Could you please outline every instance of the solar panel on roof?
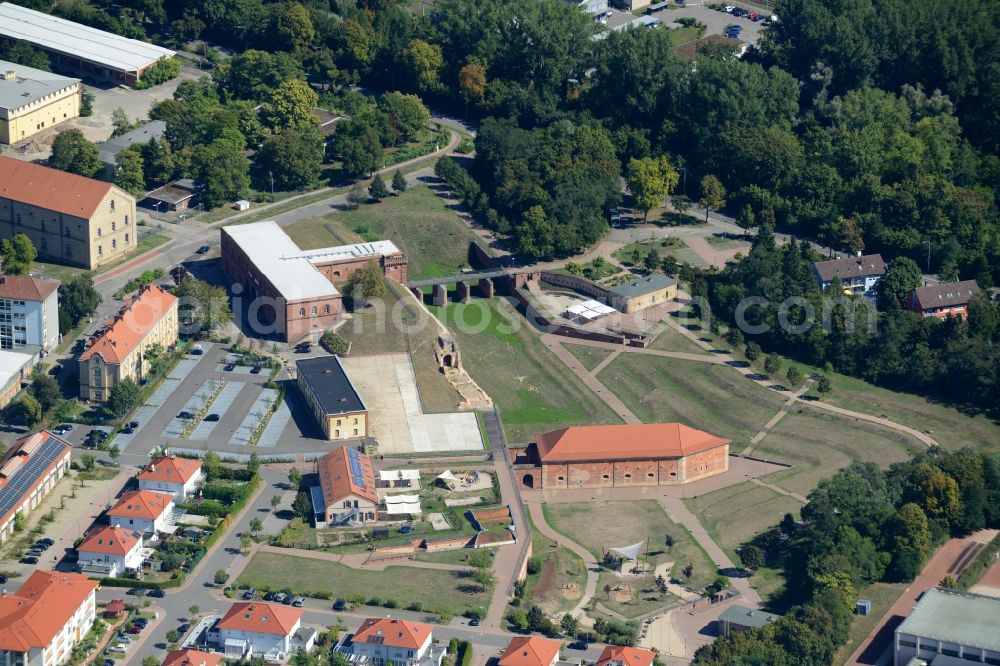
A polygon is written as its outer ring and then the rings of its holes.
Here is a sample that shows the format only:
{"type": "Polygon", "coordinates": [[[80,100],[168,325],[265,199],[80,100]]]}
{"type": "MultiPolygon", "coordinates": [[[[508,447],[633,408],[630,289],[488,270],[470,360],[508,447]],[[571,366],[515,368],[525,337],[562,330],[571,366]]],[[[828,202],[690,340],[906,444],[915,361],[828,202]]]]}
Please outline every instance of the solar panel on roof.
{"type": "Polygon", "coordinates": [[[360,488],[366,488],[365,478],[364,476],[361,457],[359,453],[353,449],[346,449],[349,470],[353,484],[360,488]]]}
{"type": "Polygon", "coordinates": [[[26,491],[37,482],[44,472],[63,452],[63,443],[48,437],[36,450],[26,463],[15,473],[6,486],[0,490],[0,516],[4,516],[12,509],[18,505],[26,491]]]}

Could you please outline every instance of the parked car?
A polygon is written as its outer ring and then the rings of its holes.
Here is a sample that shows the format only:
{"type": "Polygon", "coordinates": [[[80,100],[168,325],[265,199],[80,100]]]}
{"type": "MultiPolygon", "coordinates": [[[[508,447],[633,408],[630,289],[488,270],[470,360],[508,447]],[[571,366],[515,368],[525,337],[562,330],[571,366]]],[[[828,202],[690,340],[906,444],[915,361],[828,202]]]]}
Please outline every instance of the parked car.
{"type": "Polygon", "coordinates": [[[78,339],[74,344],[72,348],[72,353],[80,353],[84,351],[86,347],[86,340],[82,339],[78,339]]]}
{"type": "Polygon", "coordinates": [[[347,604],[346,600],[342,599],[337,599],[332,606],[332,610],[337,611],[343,611],[347,610],[347,604]]]}
{"type": "Polygon", "coordinates": [[[126,434],[131,434],[135,432],[135,429],[130,426],[124,426],[120,431],[121,433],[126,434]]]}
{"type": "Polygon", "coordinates": [[[231,363],[224,365],[224,371],[230,372],[234,370],[235,370],[235,365],[231,363]]]}
{"type": "Polygon", "coordinates": [[[115,653],[126,654],[128,648],[127,644],[122,643],[118,643],[108,648],[108,652],[115,653]]]}
{"type": "Polygon", "coordinates": [[[203,345],[197,344],[195,345],[194,345],[190,353],[193,355],[202,355],[204,354],[204,350],[202,346],[203,345]]]}
{"type": "Polygon", "coordinates": [[[480,625],[480,620],[474,617],[469,619],[468,626],[470,626],[475,627],[480,625]]]}
{"type": "Polygon", "coordinates": [[[204,419],[204,421],[211,422],[216,422],[220,420],[220,415],[217,413],[209,413],[204,419]]]}
{"type": "Polygon", "coordinates": [[[128,427],[135,428],[139,428],[140,426],[139,422],[134,420],[127,423],[128,427]]]}
{"type": "Polygon", "coordinates": [[[413,527],[409,525],[404,525],[398,528],[399,533],[405,534],[409,534],[413,531],[413,527]]]}
{"type": "Polygon", "coordinates": [[[126,632],[122,631],[116,636],[116,640],[121,643],[130,644],[132,641],[132,639],[126,632]]]}
{"type": "Polygon", "coordinates": [[[144,627],[138,625],[134,625],[128,629],[127,633],[135,635],[139,634],[143,631],[144,627]]]}
{"type": "Polygon", "coordinates": [[[148,619],[144,617],[139,616],[134,618],[132,622],[135,625],[145,628],[148,623],[148,619]]]}
{"type": "Polygon", "coordinates": [[[195,418],[195,416],[192,412],[188,411],[182,411],[178,413],[177,418],[185,420],[191,420],[195,418]]]}
{"type": "Polygon", "coordinates": [[[165,590],[158,588],[154,588],[149,591],[148,596],[155,598],[161,598],[165,597],[165,590]]]}
{"type": "Polygon", "coordinates": [[[73,424],[63,423],[56,427],[53,431],[54,434],[61,435],[65,434],[69,432],[73,429],[73,424]]]}
{"type": "Polygon", "coordinates": [[[29,555],[21,558],[21,563],[25,564],[34,565],[38,564],[38,557],[29,555]]]}
{"type": "Polygon", "coordinates": [[[287,594],[282,602],[285,605],[289,605],[293,602],[294,598],[291,594],[287,594]]]}
{"type": "Polygon", "coordinates": [[[262,370],[262,366],[258,365],[256,365],[250,370],[251,374],[260,374],[261,370],[262,370]]]}
{"type": "Polygon", "coordinates": [[[276,598],[276,593],[273,591],[269,591],[264,594],[263,599],[265,601],[274,601],[276,598]]]}
{"type": "Polygon", "coordinates": [[[197,253],[197,254],[202,255],[206,254],[210,251],[211,247],[206,245],[198,248],[197,253]]]}
{"type": "Polygon", "coordinates": [[[297,353],[310,353],[312,349],[311,343],[303,343],[296,346],[295,351],[297,353]]]}
{"type": "Polygon", "coordinates": [[[55,545],[55,541],[51,538],[45,537],[46,538],[39,539],[38,543],[43,543],[48,545],[49,546],[55,545]]]}
{"type": "Polygon", "coordinates": [[[296,596],[293,600],[291,605],[294,607],[300,607],[304,606],[305,598],[301,596],[296,596]]]}
{"type": "Polygon", "coordinates": [[[285,603],[286,599],[290,596],[282,592],[279,592],[274,594],[273,600],[278,603],[285,603]]]}
{"type": "Polygon", "coordinates": [[[247,600],[251,600],[255,598],[256,594],[255,588],[250,588],[243,593],[243,598],[247,600]]]}
{"type": "Polygon", "coordinates": [[[8,582],[8,578],[6,575],[0,574],[0,584],[4,584],[8,582]]]}
{"type": "Polygon", "coordinates": [[[39,541],[34,544],[33,549],[38,549],[42,551],[47,550],[53,544],[42,542],[44,541],[39,541]]]}

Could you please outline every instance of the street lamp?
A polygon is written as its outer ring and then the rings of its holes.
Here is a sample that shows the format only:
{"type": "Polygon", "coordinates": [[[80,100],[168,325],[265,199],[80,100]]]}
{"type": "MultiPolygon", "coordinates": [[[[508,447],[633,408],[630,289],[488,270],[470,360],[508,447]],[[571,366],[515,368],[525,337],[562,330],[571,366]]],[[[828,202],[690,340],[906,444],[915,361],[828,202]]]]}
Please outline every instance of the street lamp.
{"type": "Polygon", "coordinates": [[[927,247],[927,272],[930,273],[930,261],[931,245],[931,241],[927,239],[926,243],[927,247]]]}

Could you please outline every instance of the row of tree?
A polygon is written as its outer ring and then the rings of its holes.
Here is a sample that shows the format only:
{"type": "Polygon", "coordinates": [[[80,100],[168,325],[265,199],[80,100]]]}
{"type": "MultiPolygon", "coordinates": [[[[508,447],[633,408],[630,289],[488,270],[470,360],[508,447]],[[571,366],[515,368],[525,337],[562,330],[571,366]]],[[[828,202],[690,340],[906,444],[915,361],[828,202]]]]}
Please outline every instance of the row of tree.
{"type": "Polygon", "coordinates": [[[919,268],[905,256],[892,261],[878,287],[878,308],[863,299],[830,300],[842,291],[836,283],[824,294],[818,287],[810,264],[818,257],[804,244],[776,245],[770,223],[763,223],[747,257],[731,263],[720,273],[705,273],[692,280],[694,292],[710,300],[713,316],[747,332],[745,337],[761,347],[858,377],[889,388],[939,396],[949,401],[993,409],[1000,401],[1000,308],[983,293],[971,298],[967,320],[927,318],[903,308],[907,294],[922,283],[919,268]],[[755,297],[760,304],[741,309],[741,304],[755,297]],[[739,309],[742,325],[736,321],[739,309]]]}
{"type": "Polygon", "coordinates": [[[779,526],[759,536],[740,550],[745,562],[783,567],[787,578],[785,602],[800,601],[788,615],[768,627],[719,639],[696,653],[694,663],[702,666],[741,663],[828,665],[836,649],[846,640],[856,590],[876,581],[910,581],[917,575],[935,547],[950,535],[964,535],[982,528],[1000,526],[1000,455],[965,449],[949,453],[936,448],[884,470],[871,463],[855,462],[819,484],[802,510],[802,524],[796,524],[789,515],[779,526]]]}

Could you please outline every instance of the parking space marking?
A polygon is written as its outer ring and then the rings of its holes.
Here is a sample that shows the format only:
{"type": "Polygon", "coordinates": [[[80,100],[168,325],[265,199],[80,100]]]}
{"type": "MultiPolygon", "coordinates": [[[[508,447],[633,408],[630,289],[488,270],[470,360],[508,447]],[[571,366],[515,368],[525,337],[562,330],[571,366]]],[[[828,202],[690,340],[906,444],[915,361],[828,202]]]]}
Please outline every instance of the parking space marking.
{"type": "Polygon", "coordinates": [[[286,400],[281,403],[271,418],[260,437],[257,444],[258,447],[269,448],[274,448],[278,443],[281,434],[291,419],[292,413],[287,401],[287,396],[286,400]]]}
{"type": "MultiPolygon", "coordinates": [[[[185,411],[194,414],[199,413],[203,408],[216,389],[222,382],[216,379],[208,379],[202,383],[192,396],[188,399],[181,411],[185,411]]],[[[185,419],[175,416],[168,424],[164,430],[163,435],[170,438],[182,438],[184,430],[190,419],[185,419]]]]}
{"type": "Polygon", "coordinates": [[[182,379],[194,370],[195,366],[199,363],[201,357],[195,357],[193,358],[187,357],[180,360],[170,372],[168,376],[173,379],[182,379]]]}
{"type": "Polygon", "coordinates": [[[189,437],[192,440],[208,440],[212,432],[224,416],[231,406],[236,397],[247,383],[238,381],[229,381],[218,395],[212,405],[211,411],[220,415],[220,421],[202,421],[189,437]]]}
{"type": "Polygon", "coordinates": [[[260,418],[270,407],[277,398],[278,392],[273,389],[264,389],[257,397],[247,414],[229,442],[231,445],[245,445],[249,444],[253,431],[255,425],[259,422],[260,418]]]}
{"type": "Polygon", "coordinates": [[[233,370],[225,370],[226,363],[218,363],[215,369],[216,371],[221,373],[226,372],[232,374],[259,375],[262,373],[252,373],[252,367],[250,366],[236,365],[233,370]]]}
{"type": "Polygon", "coordinates": [[[155,415],[159,408],[154,405],[149,404],[140,408],[133,416],[131,420],[137,421],[139,425],[132,434],[126,434],[121,432],[116,436],[115,442],[123,453],[143,428],[148,424],[151,418],[155,415]]]}
{"type": "Polygon", "coordinates": [[[181,379],[173,378],[166,378],[145,404],[149,406],[159,406],[163,405],[173,391],[181,383],[181,379]]]}

